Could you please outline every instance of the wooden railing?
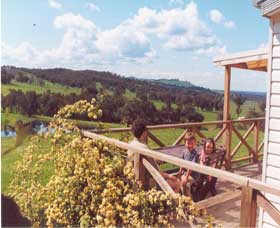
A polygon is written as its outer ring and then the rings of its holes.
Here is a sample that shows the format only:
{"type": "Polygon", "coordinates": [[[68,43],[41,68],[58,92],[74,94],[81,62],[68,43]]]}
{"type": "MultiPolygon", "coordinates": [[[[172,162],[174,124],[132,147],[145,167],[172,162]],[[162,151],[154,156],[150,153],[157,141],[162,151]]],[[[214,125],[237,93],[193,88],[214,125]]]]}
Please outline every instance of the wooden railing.
{"type": "MultiPolygon", "coordinates": [[[[255,118],[251,119],[234,120],[222,121],[200,122],[193,123],[173,124],[156,125],[154,126],[148,126],[149,138],[159,147],[171,146],[166,144],[163,140],[153,134],[152,131],[168,129],[182,129],[182,132],[171,145],[179,145],[183,140],[186,131],[191,131],[195,134],[197,138],[204,139],[206,138],[207,132],[204,132],[200,129],[211,126],[213,131],[213,129],[220,129],[215,136],[212,136],[216,142],[225,147],[226,153],[225,166],[227,170],[231,170],[232,168],[236,168],[242,165],[250,163],[256,163],[263,154],[261,151],[264,145],[263,140],[260,140],[260,130],[261,123],[264,123],[265,118],[255,118]],[[253,142],[251,146],[247,141],[250,136],[253,135],[253,142]],[[243,135],[240,133],[246,129],[247,127],[247,131],[243,135]],[[233,137],[238,140],[237,144],[233,137]],[[243,152],[240,156],[240,154],[241,148],[243,152]],[[238,129],[242,127],[242,130],[238,129]],[[246,147],[242,149],[242,147],[246,147]]],[[[111,128],[113,129],[97,130],[93,130],[92,132],[100,134],[109,133],[119,133],[130,132],[131,128],[111,128]]]]}
{"type": "MultiPolygon", "coordinates": [[[[241,192],[240,190],[241,198],[240,221],[240,227],[255,227],[256,225],[257,210],[258,206],[263,208],[275,221],[280,227],[280,211],[275,207],[271,201],[267,199],[264,195],[266,193],[272,194],[280,197],[280,192],[279,187],[250,178],[242,176],[223,170],[221,170],[195,163],[180,159],[173,156],[161,153],[148,149],[139,148],[124,142],[98,134],[86,131],[82,131],[83,137],[88,137],[94,140],[100,140],[123,149],[133,151],[135,154],[134,167],[137,174],[136,176],[142,183],[144,189],[149,189],[149,175],[151,175],[163,191],[175,194],[174,192],[161,175],[159,171],[149,162],[150,158],[173,164],[177,166],[192,170],[234,183],[241,187],[241,192]]],[[[239,194],[238,190],[236,194],[239,194]]]]}

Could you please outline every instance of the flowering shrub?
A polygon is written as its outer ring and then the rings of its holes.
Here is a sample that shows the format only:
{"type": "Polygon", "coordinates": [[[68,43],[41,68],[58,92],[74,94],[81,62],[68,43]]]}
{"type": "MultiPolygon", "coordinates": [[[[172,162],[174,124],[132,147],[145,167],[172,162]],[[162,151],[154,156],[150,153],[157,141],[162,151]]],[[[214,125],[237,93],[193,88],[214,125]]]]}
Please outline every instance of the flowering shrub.
{"type": "MultiPolygon", "coordinates": [[[[97,227],[121,226],[134,227],[172,225],[172,219],[183,220],[185,212],[189,220],[193,221],[199,214],[190,198],[178,194],[174,197],[161,191],[153,189],[146,191],[142,190],[140,184],[135,180],[132,163],[127,163],[121,155],[124,151],[106,144],[105,142],[97,141],[82,137],[80,130],[74,123],[67,120],[73,113],[87,113],[90,118],[97,119],[102,113],[97,106],[94,98],[91,103],[84,101],[79,101],[72,105],[68,105],[59,111],[50,124],[50,129],[54,129],[54,134],[49,133],[43,136],[36,136],[32,138],[32,143],[25,151],[22,159],[17,165],[15,176],[9,188],[10,195],[14,197],[23,212],[31,221],[34,227],[46,226],[50,227],[65,226],[97,227]],[[35,153],[43,138],[52,140],[50,150],[43,154],[35,153]],[[44,173],[44,168],[47,164],[53,166],[54,174],[48,179],[47,183],[43,183],[41,178],[44,173]]],[[[208,227],[212,225],[211,218],[204,214],[206,219],[204,225],[208,227]]]]}

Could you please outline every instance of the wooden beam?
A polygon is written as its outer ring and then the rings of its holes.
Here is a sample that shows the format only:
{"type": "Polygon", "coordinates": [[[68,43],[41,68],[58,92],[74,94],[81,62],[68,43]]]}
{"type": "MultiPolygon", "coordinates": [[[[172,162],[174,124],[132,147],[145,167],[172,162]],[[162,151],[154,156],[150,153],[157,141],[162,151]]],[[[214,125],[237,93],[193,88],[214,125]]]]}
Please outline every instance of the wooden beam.
{"type": "Polygon", "coordinates": [[[231,72],[231,68],[229,66],[225,66],[224,84],[224,103],[223,116],[223,120],[226,121],[230,119],[230,90],[231,72]]]}
{"type": "Polygon", "coordinates": [[[214,64],[220,66],[224,66],[232,64],[245,63],[250,61],[254,61],[264,59],[268,59],[268,50],[266,49],[259,49],[257,50],[252,50],[244,52],[228,54],[223,56],[217,57],[219,58],[214,59],[214,64]]]}
{"type": "Polygon", "coordinates": [[[143,161],[145,160],[145,156],[141,155],[140,156],[139,173],[139,179],[142,185],[142,187],[144,190],[148,190],[149,188],[149,175],[148,171],[145,167],[143,161]]]}
{"type": "Polygon", "coordinates": [[[155,143],[161,147],[165,147],[165,144],[163,143],[155,136],[149,131],[148,130],[148,135],[150,139],[152,139],[155,143]]]}
{"type": "Polygon", "coordinates": [[[227,125],[224,125],[224,126],[216,136],[214,139],[215,142],[217,142],[223,134],[227,128],[227,125]]]}
{"type": "Polygon", "coordinates": [[[176,194],[170,186],[158,171],[145,159],[143,159],[143,164],[148,171],[154,179],[159,186],[160,186],[163,191],[167,193],[171,193],[174,196],[176,194]]]}
{"type": "MultiPolygon", "coordinates": [[[[254,127],[254,123],[253,123],[246,132],[242,138],[245,140],[247,139],[254,127]]],[[[232,152],[231,155],[232,159],[233,157],[241,146],[242,145],[242,141],[240,141],[236,146],[232,152]]]]}
{"type": "Polygon", "coordinates": [[[200,130],[195,127],[193,128],[194,134],[197,134],[200,138],[204,139],[207,137],[201,132],[200,131],[200,130]]]}
{"type": "Polygon", "coordinates": [[[258,206],[262,207],[267,214],[280,226],[280,212],[265,196],[259,192],[258,191],[257,198],[257,202],[258,206]]]}
{"type": "Polygon", "coordinates": [[[264,141],[261,141],[263,142],[259,145],[258,149],[258,153],[259,153],[261,149],[262,149],[264,145],[264,141]]]}
{"type": "Polygon", "coordinates": [[[266,183],[246,177],[231,173],[224,170],[217,169],[203,165],[184,160],[176,157],[148,149],[140,148],[118,140],[101,135],[93,133],[88,131],[82,130],[81,132],[83,136],[88,137],[94,140],[99,140],[126,150],[130,150],[148,157],[152,158],[173,164],[177,166],[192,170],[208,175],[212,176],[235,183],[242,186],[250,186],[255,189],[280,196],[280,192],[279,188],[275,185],[266,183]]]}
{"type": "MultiPolygon", "coordinates": [[[[263,117],[258,117],[260,118],[256,118],[237,120],[232,120],[222,121],[224,120],[218,121],[200,122],[190,123],[170,124],[157,125],[147,126],[147,129],[150,130],[171,129],[169,128],[191,128],[195,126],[200,126],[213,125],[231,123],[248,123],[256,121],[263,121],[266,119],[263,117]]],[[[90,130],[91,132],[96,133],[111,133],[126,132],[131,131],[131,128],[109,128],[111,129],[94,130],[90,130]]]]}
{"type": "Polygon", "coordinates": [[[186,133],[187,133],[188,129],[184,130],[184,131],[176,140],[172,145],[172,146],[179,145],[182,140],[183,140],[186,133]]]}
{"type": "Polygon", "coordinates": [[[253,189],[249,187],[242,187],[241,205],[240,218],[240,227],[255,227],[256,225],[257,208],[256,197],[256,191],[253,189]]]}
{"type": "Polygon", "coordinates": [[[271,184],[266,184],[265,182],[259,181],[255,179],[250,178],[248,181],[248,182],[247,186],[258,190],[259,191],[263,191],[267,193],[270,193],[274,195],[280,196],[280,191],[279,187],[278,187],[274,185],[274,186],[271,184]]]}
{"type": "Polygon", "coordinates": [[[254,143],[253,147],[255,152],[256,158],[256,162],[258,159],[258,155],[257,157],[258,153],[259,149],[258,151],[259,141],[259,135],[260,125],[258,121],[255,122],[254,131],[254,143]]]}
{"type": "Polygon", "coordinates": [[[249,70],[250,69],[255,69],[267,67],[268,60],[266,59],[261,59],[263,60],[259,60],[251,61],[247,62],[246,64],[249,70]]]}
{"type": "Polygon", "coordinates": [[[232,129],[233,125],[231,123],[229,124],[228,124],[225,137],[225,145],[226,149],[225,160],[225,166],[226,170],[231,170],[231,151],[232,135],[232,129]]]}
{"type": "MultiPolygon", "coordinates": [[[[230,90],[231,74],[231,70],[230,66],[225,66],[224,85],[224,100],[223,117],[223,121],[226,121],[230,119],[230,90]]],[[[227,127],[226,133],[224,134],[223,141],[224,146],[225,144],[226,152],[226,159],[225,157],[226,165],[226,169],[229,170],[231,169],[231,165],[230,162],[231,158],[230,154],[231,148],[231,125],[230,123],[227,127]]],[[[222,127],[225,127],[225,123],[224,126],[222,127]]]]}
{"type": "Polygon", "coordinates": [[[232,163],[232,164],[241,162],[242,161],[249,160],[253,158],[253,156],[251,155],[249,156],[244,157],[236,159],[235,159],[231,161],[232,163]]]}
{"type": "Polygon", "coordinates": [[[247,148],[249,150],[249,154],[252,155],[253,155],[254,159],[257,160],[256,158],[257,156],[255,152],[254,151],[247,142],[247,141],[244,140],[242,136],[234,126],[232,126],[232,129],[237,136],[241,141],[247,148]]]}
{"type": "Polygon", "coordinates": [[[140,175],[140,162],[141,164],[140,158],[140,154],[136,152],[134,152],[134,159],[133,157],[134,163],[133,161],[134,168],[134,172],[136,179],[138,179],[139,181],[140,175]]]}
{"type": "Polygon", "coordinates": [[[197,203],[195,203],[197,209],[200,210],[202,209],[211,207],[216,205],[219,204],[223,203],[230,200],[236,199],[240,199],[241,197],[241,192],[240,190],[236,190],[234,191],[228,191],[224,193],[219,194],[213,197],[200,201],[197,203]]]}

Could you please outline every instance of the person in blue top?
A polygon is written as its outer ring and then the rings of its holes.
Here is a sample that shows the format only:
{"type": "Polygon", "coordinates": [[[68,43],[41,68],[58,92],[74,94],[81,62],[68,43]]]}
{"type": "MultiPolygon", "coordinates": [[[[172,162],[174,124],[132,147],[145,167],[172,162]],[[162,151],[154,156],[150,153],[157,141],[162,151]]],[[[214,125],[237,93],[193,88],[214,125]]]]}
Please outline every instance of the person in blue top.
{"type": "MultiPolygon", "coordinates": [[[[196,141],[195,137],[192,132],[187,132],[184,138],[185,142],[185,148],[182,153],[182,159],[193,162],[198,163],[199,163],[199,154],[196,150],[196,141]]],[[[199,173],[196,172],[189,169],[184,169],[186,168],[181,167],[178,174],[181,176],[181,185],[183,188],[183,193],[185,193],[185,188],[189,186],[186,185],[192,181],[190,180],[197,180],[199,177],[199,173]]]]}

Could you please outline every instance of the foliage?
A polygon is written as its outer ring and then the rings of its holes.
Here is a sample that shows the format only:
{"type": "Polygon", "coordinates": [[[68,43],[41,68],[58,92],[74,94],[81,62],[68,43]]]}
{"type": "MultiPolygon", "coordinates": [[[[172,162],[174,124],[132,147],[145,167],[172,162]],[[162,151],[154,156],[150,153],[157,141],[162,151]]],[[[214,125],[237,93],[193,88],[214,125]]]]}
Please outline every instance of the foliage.
{"type": "Polygon", "coordinates": [[[241,107],[245,102],[246,101],[246,97],[241,95],[236,95],[233,97],[233,101],[236,105],[236,113],[238,117],[241,113],[242,112],[241,107]]]}
{"type": "Polygon", "coordinates": [[[4,84],[10,84],[12,79],[15,77],[13,75],[8,73],[6,69],[5,71],[5,69],[1,67],[1,83],[4,84]]]}
{"type": "Polygon", "coordinates": [[[15,75],[15,79],[17,82],[21,82],[24,83],[28,82],[29,78],[29,77],[24,74],[23,72],[19,72],[15,75]]]}
{"type": "MultiPolygon", "coordinates": [[[[142,190],[140,184],[135,180],[131,163],[126,163],[122,155],[123,151],[108,145],[104,142],[83,138],[79,129],[72,120],[70,123],[67,119],[74,113],[88,113],[89,117],[95,119],[103,113],[97,107],[94,100],[90,103],[84,100],[77,102],[73,105],[67,105],[55,115],[50,125],[55,131],[44,136],[37,136],[32,139],[33,143],[24,152],[22,161],[17,164],[15,177],[11,183],[9,190],[10,195],[15,198],[21,209],[36,227],[47,225],[49,227],[68,226],[97,227],[120,226],[137,227],[171,225],[172,219],[175,215],[179,221],[183,218],[183,210],[187,213],[189,220],[194,220],[199,214],[190,198],[177,195],[175,197],[153,189],[146,192],[142,190]],[[35,153],[43,138],[50,138],[52,145],[50,150],[45,154],[35,153]],[[45,184],[41,180],[45,164],[53,163],[54,173],[45,184]]],[[[212,219],[204,214],[204,218],[210,218],[204,221],[208,227],[212,226],[212,219]]]]}

